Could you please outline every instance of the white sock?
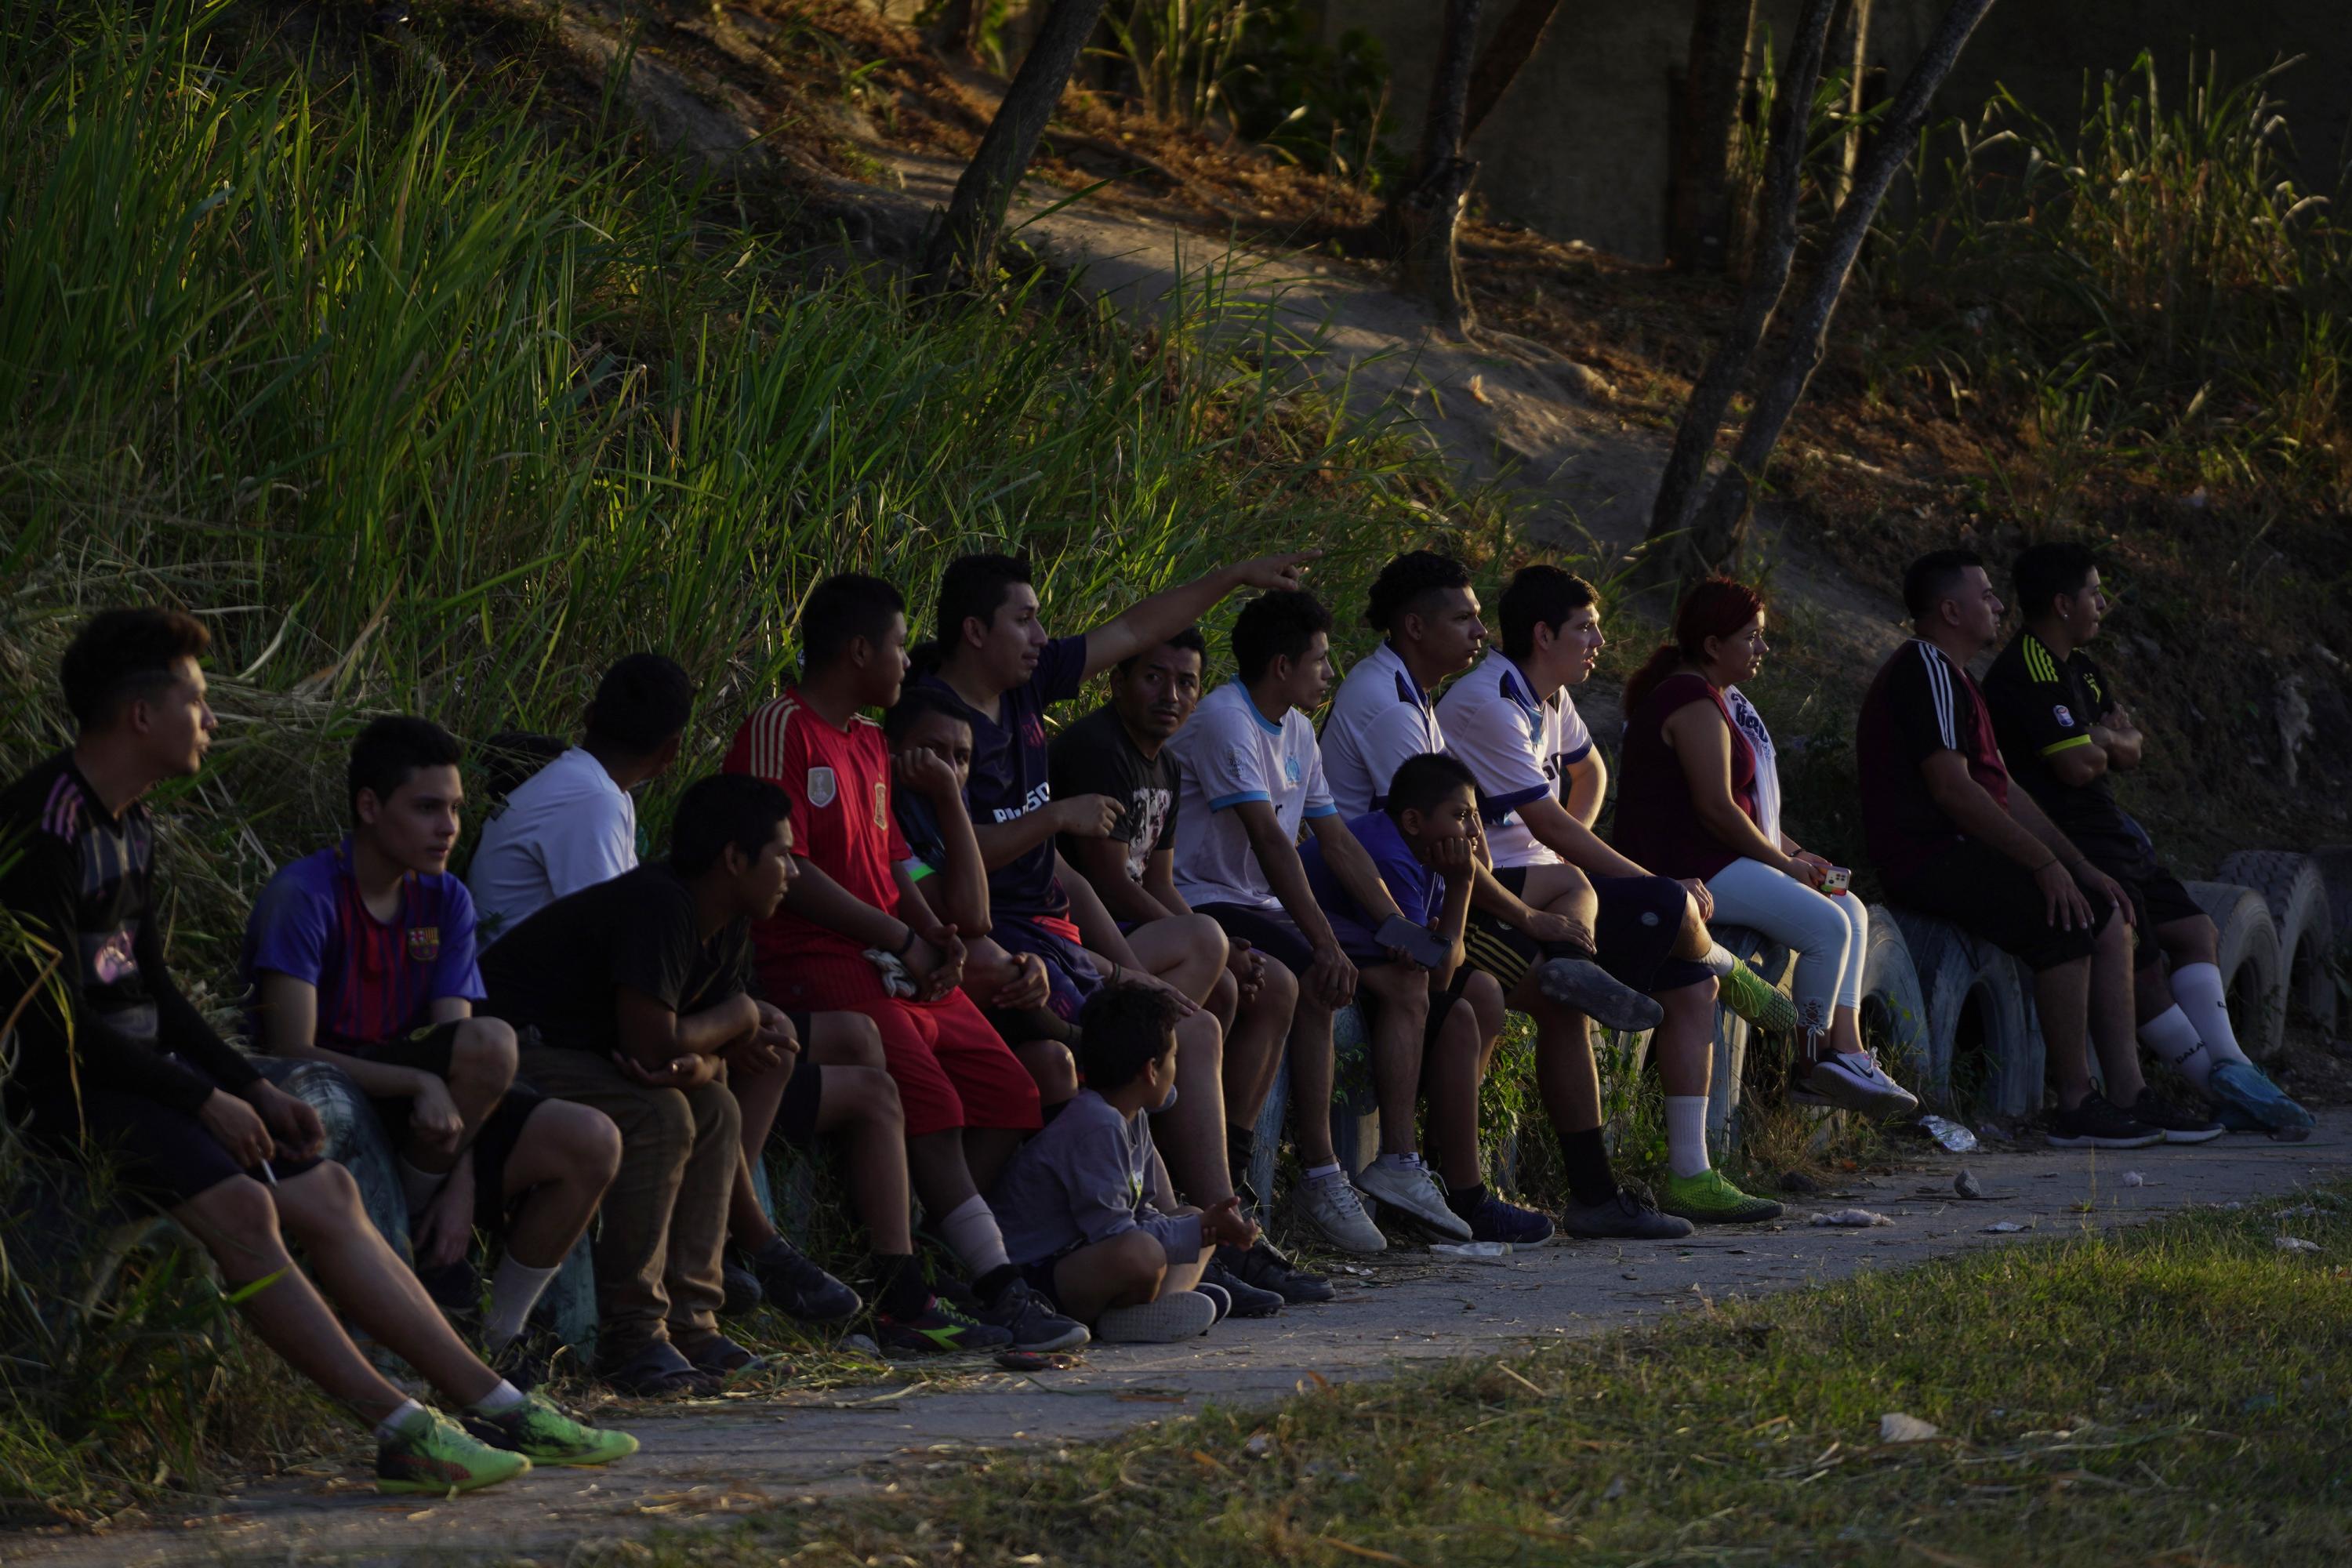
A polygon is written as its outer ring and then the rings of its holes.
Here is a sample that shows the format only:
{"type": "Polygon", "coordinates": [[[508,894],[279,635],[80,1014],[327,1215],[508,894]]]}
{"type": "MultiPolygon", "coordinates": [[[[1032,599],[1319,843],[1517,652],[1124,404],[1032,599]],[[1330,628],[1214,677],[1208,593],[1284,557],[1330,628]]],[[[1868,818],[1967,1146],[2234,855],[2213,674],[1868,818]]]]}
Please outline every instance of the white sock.
{"type": "Polygon", "coordinates": [[[2214,1062],[2211,1054],[2180,1005],[2176,1005],[2137,1028],[2138,1039],[2161,1060],[2180,1073],[2200,1092],[2206,1089],[2214,1062]]]}
{"type": "Polygon", "coordinates": [[[976,1278],[1005,1266],[1009,1259],[997,1221],[983,1198],[974,1195],[940,1218],[939,1227],[941,1237],[976,1278]]]}
{"type": "Polygon", "coordinates": [[[375,1426],[375,1434],[380,1443],[387,1443],[397,1439],[414,1420],[426,1416],[425,1409],[415,1399],[407,1399],[375,1426]]]}
{"type": "Polygon", "coordinates": [[[494,1356],[522,1332],[529,1315],[561,1267],[533,1268],[521,1264],[510,1253],[503,1257],[493,1276],[489,1311],[485,1326],[486,1347],[494,1356]]]}
{"type": "Polygon", "coordinates": [[[1707,952],[1696,961],[1713,976],[1719,981],[1727,977],[1738,963],[1738,960],[1719,943],[1712,943],[1707,952]]]}
{"type": "Polygon", "coordinates": [[[412,1215],[421,1213],[430,1203],[446,1180],[446,1173],[430,1173],[420,1170],[404,1158],[396,1158],[395,1162],[409,1212],[412,1215]]]}
{"type": "Polygon", "coordinates": [[[1338,1163],[1307,1167],[1305,1173],[1307,1180],[1318,1182],[1339,1177],[1342,1169],[1338,1163]]]}
{"type": "Polygon", "coordinates": [[[2184,965],[2171,972],[2168,982],[2175,999],[2210,1053],[2214,1065],[2250,1060],[2239,1044],[2227,1009],[2226,994],[2220,970],[2213,963],[2184,965]]]}
{"type": "Polygon", "coordinates": [[[521,1406],[525,1402],[525,1395],[509,1382],[502,1380],[496,1388],[468,1407],[471,1412],[487,1416],[494,1416],[521,1406]]]}
{"type": "Polygon", "coordinates": [[[1664,1096],[1670,1173],[1677,1177],[1689,1177],[1704,1173],[1711,1168],[1706,1138],[1706,1096],[1664,1096]]]}

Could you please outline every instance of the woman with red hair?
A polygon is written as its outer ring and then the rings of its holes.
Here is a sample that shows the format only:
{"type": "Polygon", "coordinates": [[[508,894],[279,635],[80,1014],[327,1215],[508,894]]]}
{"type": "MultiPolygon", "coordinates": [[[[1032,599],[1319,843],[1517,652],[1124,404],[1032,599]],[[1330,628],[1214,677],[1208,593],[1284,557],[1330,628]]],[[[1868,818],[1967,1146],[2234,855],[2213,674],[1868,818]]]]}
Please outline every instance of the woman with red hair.
{"type": "Polygon", "coordinates": [[[1700,879],[1713,899],[1717,921],[1748,927],[1797,952],[1793,993],[1805,1041],[1791,1098],[1885,1118],[1916,1110],[1917,1100],[1885,1073],[1862,1041],[1857,1022],[1869,917],[1864,905],[1837,884],[1829,895],[1822,890],[1835,867],[1798,846],[1781,828],[1775,746],[1763,721],[1737,683],[1755,677],[1767,652],[1764,603],[1751,587],[1717,576],[1693,586],[1677,610],[1672,641],[1663,645],[1624,689],[1626,722],[1615,838],[1622,852],[1664,876],[1700,879]]]}

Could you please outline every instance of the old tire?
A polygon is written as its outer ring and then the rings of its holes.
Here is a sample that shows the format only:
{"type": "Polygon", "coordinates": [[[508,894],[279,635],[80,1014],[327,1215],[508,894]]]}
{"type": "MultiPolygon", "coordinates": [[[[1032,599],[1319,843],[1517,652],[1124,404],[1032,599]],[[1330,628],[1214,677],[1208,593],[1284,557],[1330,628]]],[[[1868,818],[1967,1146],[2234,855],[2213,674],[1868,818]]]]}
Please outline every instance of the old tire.
{"type": "MultiPolygon", "coordinates": [[[[1711,1159],[1727,1161],[1741,1137],[1741,1105],[1751,1061],[1761,1068],[1764,1051],[1775,1050],[1785,1062],[1790,1042],[1772,1042],[1719,1002],[1715,1010],[1712,1058],[1708,1089],[1707,1136],[1711,1159]]],[[[1764,980],[1785,992],[1794,969],[1790,950],[1748,928],[1726,924],[1711,927],[1715,940],[1764,980]]]]}
{"type": "Polygon", "coordinates": [[[2033,1027],[2026,973],[2014,959],[1939,919],[1890,905],[1885,911],[1900,929],[1913,962],[1924,1003],[1934,1058],[1944,1062],[1948,1097],[1963,1115],[1980,1110],[2020,1121],[2037,1114],[2043,1100],[2044,1050],[2039,1030],[2033,1027]]]}
{"type": "Polygon", "coordinates": [[[2275,1054],[2283,1045],[2286,995],[2279,932],[2263,897],[2251,888],[2230,883],[2193,881],[2185,886],[2216,926],[2219,934],[2218,960],[2234,1031],[2247,1054],[2259,1063],[2275,1054]]]}
{"type": "Polygon", "coordinates": [[[1883,905],[1871,907],[1859,1019],[1864,1042],[1879,1054],[1886,1071],[1931,1107],[1948,1106],[1950,1083],[1950,1037],[1937,1036],[1931,1027],[1922,984],[1901,926],[1883,905]]]}
{"type": "Polygon", "coordinates": [[[2262,895],[2277,931],[2287,1009],[2331,1032],[2337,1016],[2337,991],[2328,963],[2339,927],[2335,919],[2319,864],[2310,856],[2292,851],[2241,851],[2222,860],[2219,881],[2251,888],[2262,895]]]}

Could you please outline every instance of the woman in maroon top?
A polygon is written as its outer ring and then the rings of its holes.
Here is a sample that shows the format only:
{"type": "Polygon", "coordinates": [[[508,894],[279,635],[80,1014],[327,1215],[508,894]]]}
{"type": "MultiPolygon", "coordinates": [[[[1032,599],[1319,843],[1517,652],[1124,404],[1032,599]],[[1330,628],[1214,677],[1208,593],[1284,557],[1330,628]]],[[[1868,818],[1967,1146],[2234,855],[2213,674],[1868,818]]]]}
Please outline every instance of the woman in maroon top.
{"type": "Polygon", "coordinates": [[[1797,952],[1793,989],[1804,1038],[1792,1099],[1885,1117],[1909,1113],[1918,1101],[1886,1075],[1862,1044],[1857,1019],[1869,914],[1824,858],[1802,850],[1780,824],[1776,752],[1768,729],[1736,683],[1755,677],[1767,652],[1764,603],[1745,585],[1720,576],[1695,585],[1677,610],[1674,635],[1628,682],[1624,694],[1626,722],[1617,815],[1620,851],[1663,875],[1703,879],[1720,922],[1747,926],[1797,952]]]}

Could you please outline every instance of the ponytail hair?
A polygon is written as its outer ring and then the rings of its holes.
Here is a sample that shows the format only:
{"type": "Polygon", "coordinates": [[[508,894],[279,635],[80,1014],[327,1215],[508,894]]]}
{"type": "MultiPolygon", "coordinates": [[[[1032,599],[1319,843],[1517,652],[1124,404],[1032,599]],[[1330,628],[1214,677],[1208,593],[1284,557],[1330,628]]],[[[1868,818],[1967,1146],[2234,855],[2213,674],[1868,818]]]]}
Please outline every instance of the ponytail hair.
{"type": "Polygon", "coordinates": [[[1623,711],[1629,717],[1656,687],[1682,663],[1702,660],[1707,638],[1729,637],[1764,610],[1764,602],[1753,589],[1728,577],[1716,576],[1703,580],[1689,590],[1676,610],[1672,640],[1664,642],[1625,685],[1622,700],[1623,711]]]}

